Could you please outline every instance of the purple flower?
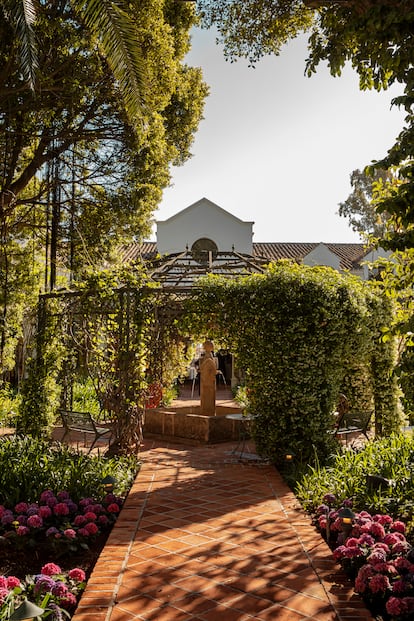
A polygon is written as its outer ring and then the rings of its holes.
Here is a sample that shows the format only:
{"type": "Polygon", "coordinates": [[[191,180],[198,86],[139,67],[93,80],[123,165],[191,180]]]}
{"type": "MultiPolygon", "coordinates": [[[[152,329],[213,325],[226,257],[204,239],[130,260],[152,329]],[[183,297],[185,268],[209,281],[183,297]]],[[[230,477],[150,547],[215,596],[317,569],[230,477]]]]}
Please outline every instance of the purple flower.
{"type": "Polygon", "coordinates": [[[62,582],[61,581],[57,581],[54,585],[51,590],[52,594],[58,597],[65,597],[68,593],[68,589],[66,585],[62,582]]]}
{"type": "Polygon", "coordinates": [[[51,528],[47,529],[46,534],[47,537],[54,536],[59,533],[59,530],[55,527],[49,527],[51,528]]]}
{"type": "Polygon", "coordinates": [[[328,493],[323,496],[323,503],[330,505],[333,505],[336,501],[336,497],[334,494],[328,493]]]}
{"type": "Polygon", "coordinates": [[[70,499],[70,496],[68,492],[66,491],[60,491],[57,493],[57,497],[59,501],[64,501],[70,499]]]}
{"type": "Polygon", "coordinates": [[[29,505],[27,511],[27,515],[33,515],[38,514],[39,510],[39,507],[37,503],[33,503],[29,505]]]}
{"type": "Polygon", "coordinates": [[[8,525],[12,523],[14,520],[14,514],[9,510],[5,510],[3,514],[1,519],[1,523],[4,525],[8,525]]]}
{"type": "Polygon", "coordinates": [[[43,574],[39,574],[41,575],[35,576],[35,580],[34,591],[36,594],[40,593],[51,592],[51,591],[55,584],[55,580],[51,576],[43,574]]]}

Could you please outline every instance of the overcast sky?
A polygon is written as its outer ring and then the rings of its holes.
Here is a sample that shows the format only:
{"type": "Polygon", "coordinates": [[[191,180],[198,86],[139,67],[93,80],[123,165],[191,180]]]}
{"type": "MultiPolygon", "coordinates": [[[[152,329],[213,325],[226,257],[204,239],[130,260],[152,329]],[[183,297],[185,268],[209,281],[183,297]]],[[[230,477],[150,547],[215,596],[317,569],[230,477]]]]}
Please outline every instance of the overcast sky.
{"type": "Polygon", "coordinates": [[[187,59],[188,64],[202,67],[205,81],[210,85],[210,94],[206,102],[204,115],[192,148],[193,157],[183,166],[172,168],[172,186],[165,191],[162,203],[155,214],[155,220],[164,220],[202,198],[206,197],[242,220],[253,221],[254,242],[359,242],[359,237],[337,213],[339,203],[345,200],[351,191],[349,178],[352,171],[384,156],[403,126],[404,112],[390,106],[392,98],[402,92],[401,86],[382,93],[359,91],[357,75],[348,67],[340,78],[333,78],[324,66],[311,79],[304,76],[305,60],[307,56],[306,37],[295,40],[283,48],[281,56],[264,58],[253,68],[249,68],[246,61],[226,62],[213,32],[196,30],[193,35],[193,48],[187,59]]]}

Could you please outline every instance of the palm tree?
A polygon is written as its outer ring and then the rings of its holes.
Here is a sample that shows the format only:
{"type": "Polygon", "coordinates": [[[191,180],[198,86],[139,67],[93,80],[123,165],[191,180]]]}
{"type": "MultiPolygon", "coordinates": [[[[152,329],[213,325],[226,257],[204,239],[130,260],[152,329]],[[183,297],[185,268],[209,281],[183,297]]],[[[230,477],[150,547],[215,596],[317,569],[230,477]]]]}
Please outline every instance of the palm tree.
{"type": "MultiPolygon", "coordinates": [[[[69,0],[70,4],[89,30],[93,38],[98,42],[117,81],[124,99],[126,109],[131,118],[138,116],[145,106],[145,78],[144,65],[137,39],[134,20],[129,4],[124,0],[69,0]]],[[[23,76],[33,90],[36,86],[36,75],[39,70],[37,55],[37,43],[34,27],[38,11],[41,10],[37,0],[0,0],[0,11],[15,31],[20,43],[20,64],[23,76]]]]}

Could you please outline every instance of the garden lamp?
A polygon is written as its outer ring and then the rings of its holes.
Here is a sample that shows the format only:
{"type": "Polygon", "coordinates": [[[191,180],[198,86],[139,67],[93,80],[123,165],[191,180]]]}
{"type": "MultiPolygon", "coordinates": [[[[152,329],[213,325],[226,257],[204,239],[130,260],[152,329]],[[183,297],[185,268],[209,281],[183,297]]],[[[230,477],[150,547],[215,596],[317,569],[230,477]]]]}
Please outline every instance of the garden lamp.
{"type": "Polygon", "coordinates": [[[111,493],[117,483],[117,479],[116,479],[110,475],[106,475],[102,481],[102,483],[107,493],[111,493]]]}
{"type": "Polygon", "coordinates": [[[343,530],[345,536],[348,537],[351,531],[353,526],[353,522],[355,515],[349,507],[341,508],[338,513],[338,517],[340,518],[342,527],[342,532],[343,530]]]}
{"type": "Polygon", "coordinates": [[[294,457],[295,457],[295,453],[291,452],[287,452],[285,455],[285,460],[286,462],[290,462],[293,461],[294,457]]]}
{"type": "Polygon", "coordinates": [[[45,609],[40,607],[33,603],[25,599],[21,605],[16,609],[10,617],[10,621],[18,621],[30,619],[41,616],[45,611],[45,609]]]}

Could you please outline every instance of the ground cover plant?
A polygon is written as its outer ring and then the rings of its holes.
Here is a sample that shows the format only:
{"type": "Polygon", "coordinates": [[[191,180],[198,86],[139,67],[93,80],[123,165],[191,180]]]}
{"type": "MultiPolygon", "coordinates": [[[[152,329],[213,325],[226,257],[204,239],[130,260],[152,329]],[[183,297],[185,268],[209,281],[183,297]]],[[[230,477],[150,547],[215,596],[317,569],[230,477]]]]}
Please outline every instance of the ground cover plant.
{"type": "Polygon", "coordinates": [[[62,619],[62,609],[70,614],[74,607],[76,598],[81,592],[123,504],[124,499],[139,468],[137,457],[107,457],[99,455],[87,455],[64,445],[27,437],[11,437],[0,440],[0,621],[26,597],[47,610],[44,617],[53,621],[62,619]],[[42,577],[44,568],[54,568],[48,579],[42,577]],[[109,492],[104,480],[109,477],[115,487],[109,492]]]}
{"type": "Polygon", "coordinates": [[[395,434],[390,437],[372,441],[356,451],[351,448],[333,456],[330,463],[323,467],[312,467],[298,479],[294,490],[302,505],[312,514],[315,525],[331,547],[335,558],[354,583],[355,591],[360,594],[376,619],[383,621],[407,621],[414,617],[414,522],[412,512],[414,496],[414,440],[411,435],[395,434]]]}

